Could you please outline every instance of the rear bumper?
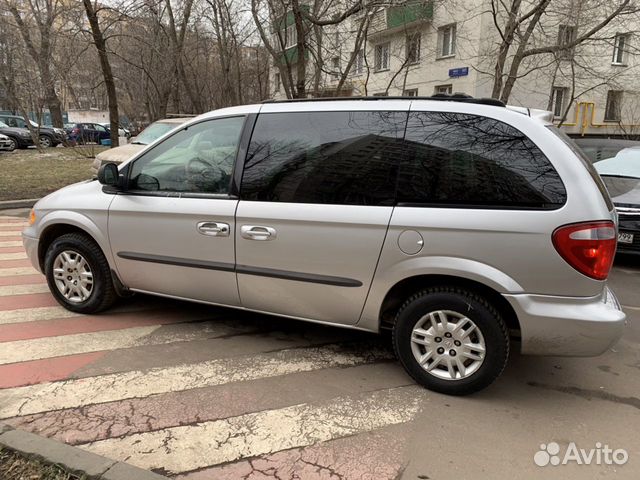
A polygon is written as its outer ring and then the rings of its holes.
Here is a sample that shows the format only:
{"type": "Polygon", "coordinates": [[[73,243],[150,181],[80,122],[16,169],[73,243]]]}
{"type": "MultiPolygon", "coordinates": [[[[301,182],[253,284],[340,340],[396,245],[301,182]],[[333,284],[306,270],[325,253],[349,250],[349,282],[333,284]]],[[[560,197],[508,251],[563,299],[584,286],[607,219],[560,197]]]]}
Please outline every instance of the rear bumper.
{"type": "Polygon", "coordinates": [[[564,356],[596,356],[603,353],[621,338],[626,322],[626,316],[612,291],[607,287],[601,296],[586,298],[557,297],[538,295],[504,295],[516,312],[521,327],[522,345],[522,354],[564,356]]]}

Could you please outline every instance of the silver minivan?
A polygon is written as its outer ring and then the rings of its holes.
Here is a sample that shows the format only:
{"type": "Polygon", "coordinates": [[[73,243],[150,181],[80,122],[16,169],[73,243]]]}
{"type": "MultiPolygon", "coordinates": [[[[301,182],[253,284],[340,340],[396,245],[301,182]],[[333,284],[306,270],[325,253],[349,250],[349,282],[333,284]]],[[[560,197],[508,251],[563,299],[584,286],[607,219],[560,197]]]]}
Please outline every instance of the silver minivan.
{"type": "Polygon", "coordinates": [[[150,145],[121,166],[102,165],[97,180],[71,185],[37,202],[24,235],[25,248],[34,266],[46,274],[51,293],[67,310],[90,314],[106,309],[121,295],[139,292],[283,316],[308,321],[370,331],[391,330],[398,359],[415,380],[430,389],[450,394],[467,394],[486,387],[502,373],[511,347],[517,345],[524,354],[590,356],[605,352],[621,335],[626,317],[606,282],[616,250],[615,210],[601,180],[577,148],[542,116],[526,109],[507,107],[494,100],[442,96],[435,98],[370,98],[318,101],[290,101],[226,108],[197,117],[150,145]]]}

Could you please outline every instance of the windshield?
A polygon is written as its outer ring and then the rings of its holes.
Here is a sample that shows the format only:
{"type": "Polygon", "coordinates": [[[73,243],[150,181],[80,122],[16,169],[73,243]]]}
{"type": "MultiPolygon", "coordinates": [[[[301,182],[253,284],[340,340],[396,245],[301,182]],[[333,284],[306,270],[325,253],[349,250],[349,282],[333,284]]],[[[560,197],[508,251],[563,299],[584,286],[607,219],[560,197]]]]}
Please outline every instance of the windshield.
{"type": "Polygon", "coordinates": [[[147,127],[141,134],[137,136],[134,142],[131,143],[138,144],[147,145],[153,142],[177,126],[176,124],[156,122],[147,127]]]}
{"type": "Polygon", "coordinates": [[[0,122],[0,128],[8,128],[8,125],[1,121],[0,122]]]}
{"type": "Polygon", "coordinates": [[[39,126],[39,124],[31,120],[29,120],[30,123],[32,127],[38,128],[39,126]]]}

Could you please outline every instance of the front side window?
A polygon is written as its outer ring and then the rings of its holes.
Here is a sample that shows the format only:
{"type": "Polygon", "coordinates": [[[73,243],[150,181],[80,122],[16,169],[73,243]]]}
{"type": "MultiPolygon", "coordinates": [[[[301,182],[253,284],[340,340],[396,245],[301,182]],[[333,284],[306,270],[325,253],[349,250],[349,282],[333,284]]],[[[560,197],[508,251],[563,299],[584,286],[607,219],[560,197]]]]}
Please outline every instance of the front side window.
{"type": "Polygon", "coordinates": [[[407,117],[407,112],[293,112],[261,114],[258,118],[251,141],[242,177],[241,196],[243,200],[278,202],[356,205],[393,205],[396,185],[398,156],[402,153],[402,139],[407,117]]]}
{"type": "Polygon", "coordinates": [[[566,192],[560,177],[544,154],[525,134],[502,122],[481,116],[443,112],[416,112],[410,114],[406,134],[407,155],[400,169],[398,185],[398,203],[456,206],[548,209],[557,208],[566,202],[566,192]]]}
{"type": "Polygon", "coordinates": [[[388,42],[375,46],[374,57],[374,67],[375,71],[380,71],[389,69],[389,59],[390,45],[388,42]]]}
{"type": "Polygon", "coordinates": [[[237,149],[245,117],[230,117],[201,122],[181,130],[157,145],[134,162],[131,167],[129,188],[133,190],[193,193],[228,194],[237,149]]]}

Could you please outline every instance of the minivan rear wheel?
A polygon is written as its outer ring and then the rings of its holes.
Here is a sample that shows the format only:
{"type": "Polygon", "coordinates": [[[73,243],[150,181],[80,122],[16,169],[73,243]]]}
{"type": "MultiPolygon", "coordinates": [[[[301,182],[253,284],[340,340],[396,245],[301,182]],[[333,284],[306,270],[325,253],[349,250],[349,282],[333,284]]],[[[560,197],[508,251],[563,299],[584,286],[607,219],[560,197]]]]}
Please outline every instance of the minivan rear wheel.
{"type": "Polygon", "coordinates": [[[410,297],[398,311],[393,331],[393,342],[396,355],[409,374],[420,384],[431,390],[452,395],[466,395],[480,390],[491,384],[502,372],[506,364],[509,352],[509,339],[506,325],[497,310],[488,302],[476,293],[455,287],[434,287],[420,292],[410,297]]]}
{"type": "Polygon", "coordinates": [[[100,248],[90,236],[80,233],[71,233],[60,236],[52,242],[46,252],[44,266],[48,285],[51,292],[59,303],[70,311],[87,314],[99,312],[111,306],[117,297],[108,263],[100,248]]]}

